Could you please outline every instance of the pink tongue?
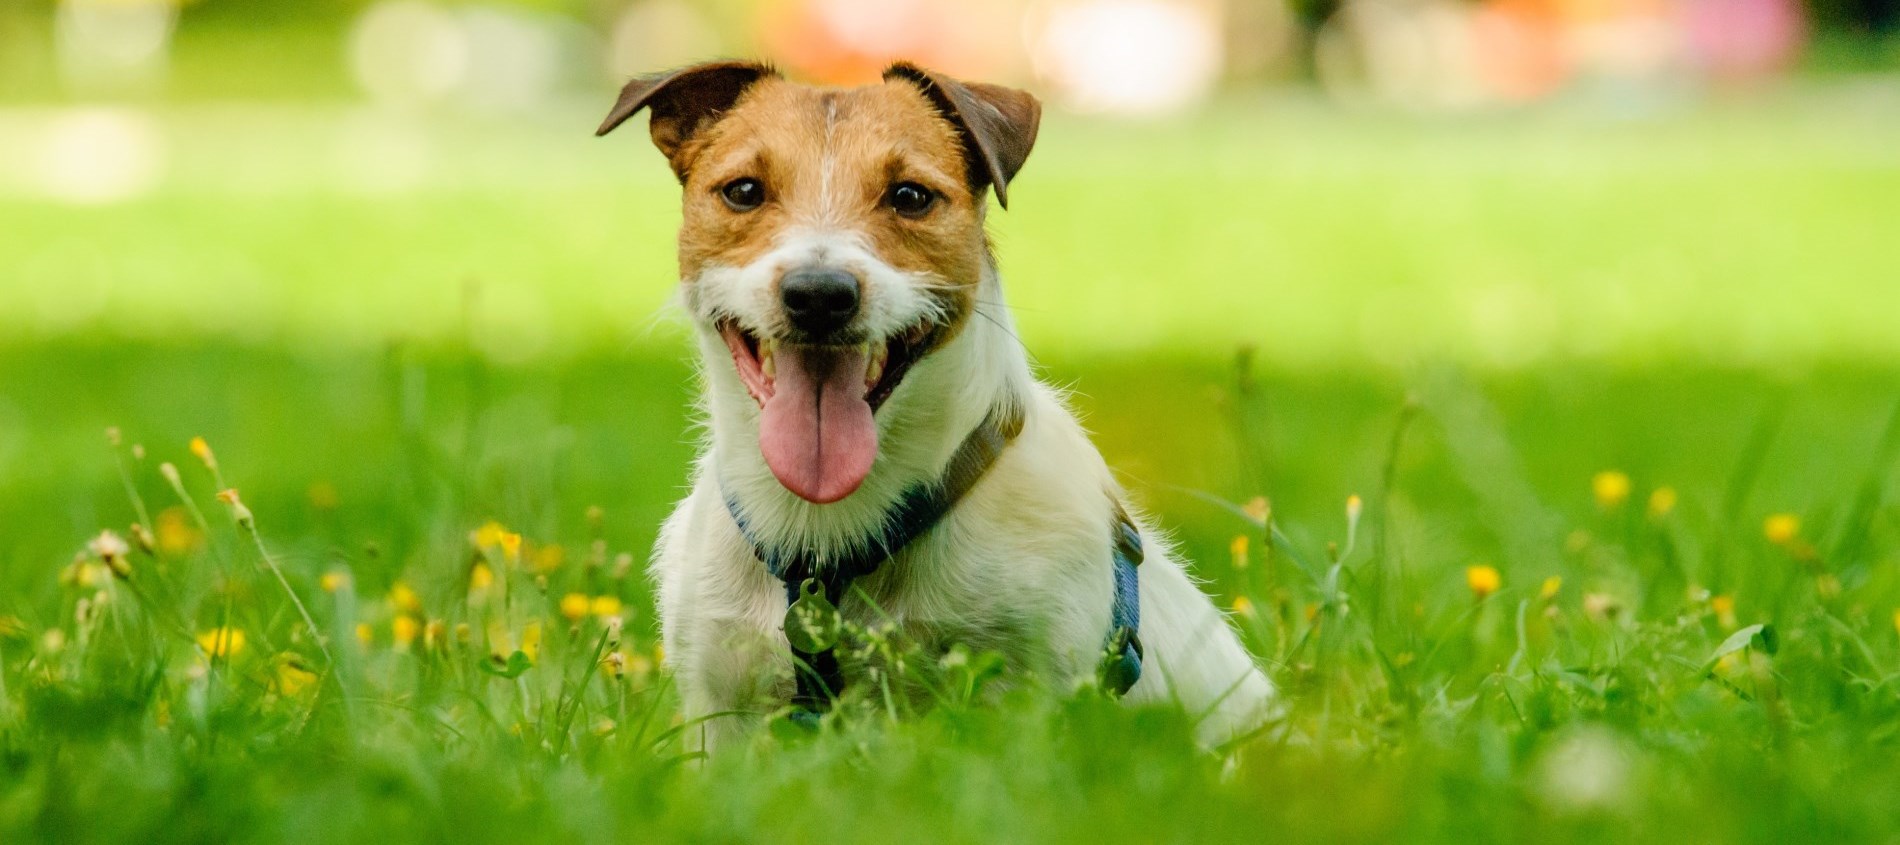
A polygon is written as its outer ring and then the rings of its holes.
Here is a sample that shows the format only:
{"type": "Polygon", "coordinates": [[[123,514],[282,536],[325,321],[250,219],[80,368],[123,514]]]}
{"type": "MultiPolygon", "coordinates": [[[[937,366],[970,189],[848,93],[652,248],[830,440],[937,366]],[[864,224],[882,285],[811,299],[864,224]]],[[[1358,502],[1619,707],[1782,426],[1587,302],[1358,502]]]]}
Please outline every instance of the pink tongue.
{"type": "Polygon", "coordinates": [[[777,350],[774,392],[762,409],[760,445],[765,461],[782,485],[801,498],[821,504],[839,501],[856,490],[868,474],[877,452],[877,435],[870,406],[864,399],[867,360],[861,348],[809,347],[786,344],[777,350]]]}

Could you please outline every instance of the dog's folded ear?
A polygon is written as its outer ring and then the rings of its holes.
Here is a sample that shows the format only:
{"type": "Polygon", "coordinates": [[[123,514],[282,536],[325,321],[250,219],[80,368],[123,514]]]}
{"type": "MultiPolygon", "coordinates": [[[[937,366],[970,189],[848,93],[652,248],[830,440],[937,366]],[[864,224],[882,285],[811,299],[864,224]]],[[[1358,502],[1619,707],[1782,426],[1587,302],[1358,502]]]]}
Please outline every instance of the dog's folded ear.
{"type": "Polygon", "coordinates": [[[986,184],[993,188],[999,205],[1007,208],[1007,187],[1026,161],[1037,135],[1041,111],[1040,101],[1026,92],[998,85],[965,82],[901,61],[887,69],[882,76],[887,80],[900,79],[918,85],[944,115],[960,129],[964,137],[972,185],[978,188],[986,184]]]}
{"type": "Polygon", "coordinates": [[[748,87],[767,76],[775,76],[777,72],[765,64],[743,61],[721,61],[701,64],[633,79],[624,86],[616,103],[596,132],[597,136],[605,135],[645,107],[651,110],[650,132],[654,143],[671,162],[676,174],[684,181],[685,170],[679,154],[687,141],[734,104],[748,87]]]}

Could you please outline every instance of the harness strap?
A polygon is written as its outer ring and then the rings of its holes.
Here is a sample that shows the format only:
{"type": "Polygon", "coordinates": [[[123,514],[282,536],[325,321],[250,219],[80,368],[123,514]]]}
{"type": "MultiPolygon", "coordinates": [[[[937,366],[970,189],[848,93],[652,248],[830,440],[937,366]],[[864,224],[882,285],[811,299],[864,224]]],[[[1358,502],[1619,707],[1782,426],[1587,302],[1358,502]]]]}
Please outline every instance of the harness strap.
{"type": "Polygon", "coordinates": [[[1118,503],[1116,507],[1113,544],[1114,596],[1111,614],[1111,626],[1099,672],[1101,687],[1118,695],[1126,694],[1141,677],[1144,652],[1139,636],[1140,616],[1138,567],[1145,557],[1139,530],[1118,503]]]}

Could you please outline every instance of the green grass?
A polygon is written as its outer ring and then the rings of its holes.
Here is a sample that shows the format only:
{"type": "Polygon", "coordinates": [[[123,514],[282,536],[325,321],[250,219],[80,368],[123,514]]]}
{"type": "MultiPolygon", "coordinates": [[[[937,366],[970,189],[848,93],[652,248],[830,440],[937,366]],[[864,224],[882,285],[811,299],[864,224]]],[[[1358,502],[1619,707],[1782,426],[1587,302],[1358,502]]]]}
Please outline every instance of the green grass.
{"type": "MultiPolygon", "coordinates": [[[[1891,120],[1835,91],[1622,124],[1559,114],[1452,125],[1247,104],[1172,125],[1130,129],[1056,119],[996,227],[1024,339],[1076,403],[1133,492],[1174,530],[1219,603],[1250,602],[1237,624],[1285,693],[1285,720],[1223,757],[1193,751],[1184,717],[1030,689],[989,705],[957,697],[897,719],[855,708],[813,738],[775,731],[747,750],[703,765],[684,760],[667,673],[649,668],[657,629],[641,564],[690,460],[692,376],[680,328],[664,318],[674,189],[640,138],[589,141],[585,110],[515,122],[415,121],[398,142],[435,150],[431,168],[391,194],[359,190],[395,166],[364,140],[408,129],[341,109],[181,106],[155,115],[174,164],[155,194],[113,207],[70,207],[30,195],[23,166],[0,171],[0,795],[0,841],[1261,841],[1888,841],[1900,816],[1900,527],[1894,502],[1900,260],[1887,243],[1900,186],[1891,120]],[[130,556],[130,580],[69,568],[90,538],[141,519],[117,467],[172,547],[130,556]],[[560,616],[568,592],[621,599],[626,676],[594,671],[605,626],[560,616]],[[247,535],[212,496],[221,485],[241,490],[264,548],[325,631],[326,660],[247,535]],[[512,680],[483,671],[493,639],[510,652],[534,622],[543,630],[534,665],[512,680]],[[1272,497],[1274,545],[1205,498],[1272,497]],[[520,532],[539,572],[469,538],[489,519],[520,532]],[[213,661],[192,640],[222,623],[246,632],[244,649],[213,661]],[[398,617],[443,622],[444,645],[393,645],[398,617]],[[1627,500],[1597,502],[1591,479],[1609,469],[1632,479],[1627,500]],[[210,530],[202,533],[158,470],[172,462],[210,530]],[[469,572],[488,563],[507,592],[471,603],[469,572]],[[1473,565],[1498,568],[1503,588],[1480,600],[1465,581],[1473,565]],[[1795,540],[1771,543],[1762,523],[1777,512],[1801,518],[1795,540]],[[1758,623],[1773,632],[1715,661],[1733,632],[1758,623]],[[216,448],[223,485],[186,448],[195,435],[216,448]],[[1651,492],[1667,485],[1677,504],[1652,517],[1651,492]],[[1235,536],[1250,537],[1244,569],[1229,554],[1235,536]],[[1345,501],[1357,494],[1365,516],[1349,530],[1345,501]]],[[[8,113],[0,162],[29,161],[43,114],[8,113]]]]}

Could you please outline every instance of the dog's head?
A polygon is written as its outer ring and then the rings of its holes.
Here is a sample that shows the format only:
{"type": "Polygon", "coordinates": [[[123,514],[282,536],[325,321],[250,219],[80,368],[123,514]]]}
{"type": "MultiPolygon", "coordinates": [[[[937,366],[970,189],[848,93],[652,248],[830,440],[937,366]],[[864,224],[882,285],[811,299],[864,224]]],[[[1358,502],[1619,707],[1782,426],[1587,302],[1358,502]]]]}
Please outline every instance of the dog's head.
{"type": "Polygon", "coordinates": [[[813,503],[831,503],[852,494],[869,473],[878,449],[875,412],[900,389],[909,368],[956,336],[974,311],[988,255],[983,223],[988,190],[1006,205],[1008,184],[1022,166],[1036,135],[1041,107],[1031,95],[1010,88],[958,81],[905,63],[891,67],[880,83],[852,89],[825,89],[790,82],[762,64],[722,61],[628,82],[598,133],[605,134],[645,107],[651,111],[651,135],[685,189],[679,256],[687,306],[702,330],[722,337],[742,382],[759,406],[759,444],[767,465],[787,490],[813,503]]]}

